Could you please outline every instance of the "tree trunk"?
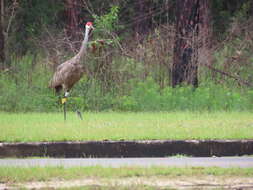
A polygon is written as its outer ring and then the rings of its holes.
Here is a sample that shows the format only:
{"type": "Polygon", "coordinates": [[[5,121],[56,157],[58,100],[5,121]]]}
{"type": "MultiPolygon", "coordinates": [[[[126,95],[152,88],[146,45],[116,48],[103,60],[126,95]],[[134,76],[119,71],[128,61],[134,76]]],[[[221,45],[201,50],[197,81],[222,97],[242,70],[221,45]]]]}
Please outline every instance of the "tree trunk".
{"type": "Polygon", "coordinates": [[[4,0],[1,0],[0,5],[0,16],[1,14],[0,23],[0,69],[3,68],[4,68],[5,56],[5,40],[4,35],[3,22],[4,18],[3,20],[4,11],[3,13],[4,7],[4,0]]]}
{"type": "Polygon", "coordinates": [[[149,5],[150,4],[148,1],[144,0],[136,0],[138,1],[134,1],[135,5],[135,16],[134,20],[135,24],[134,28],[135,32],[135,38],[137,42],[142,40],[143,36],[148,33],[151,26],[151,20],[152,14],[149,13],[150,10],[149,5]]]}
{"type": "Polygon", "coordinates": [[[78,0],[67,0],[66,3],[66,13],[67,21],[66,19],[67,25],[67,34],[73,38],[74,39],[76,39],[77,38],[78,26],[79,21],[78,20],[79,11],[78,4],[78,0]]]}
{"type": "Polygon", "coordinates": [[[199,30],[200,24],[203,18],[199,15],[200,11],[200,6],[205,0],[176,0],[176,36],[174,46],[174,52],[172,72],[172,86],[174,87],[184,83],[188,85],[192,85],[196,88],[198,85],[198,50],[199,42],[198,44],[199,30]]]}
{"type": "MultiPolygon", "coordinates": [[[[214,62],[212,48],[213,31],[212,20],[212,12],[211,14],[212,1],[210,0],[202,0],[200,5],[199,18],[200,16],[199,34],[198,41],[200,44],[198,52],[199,57],[198,58],[199,66],[208,65],[208,66],[212,66],[214,62]]],[[[214,78],[216,74],[214,71],[210,71],[212,72],[213,79],[214,78]]]]}

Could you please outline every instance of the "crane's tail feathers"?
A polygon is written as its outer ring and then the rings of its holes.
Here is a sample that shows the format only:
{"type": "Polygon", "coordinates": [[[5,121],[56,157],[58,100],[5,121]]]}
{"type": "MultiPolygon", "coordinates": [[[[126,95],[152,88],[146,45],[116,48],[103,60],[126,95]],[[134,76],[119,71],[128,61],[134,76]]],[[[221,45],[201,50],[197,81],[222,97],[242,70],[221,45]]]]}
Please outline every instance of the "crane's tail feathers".
{"type": "Polygon", "coordinates": [[[61,85],[59,86],[54,87],[55,89],[56,94],[58,94],[59,95],[62,89],[62,86],[61,85]]]}

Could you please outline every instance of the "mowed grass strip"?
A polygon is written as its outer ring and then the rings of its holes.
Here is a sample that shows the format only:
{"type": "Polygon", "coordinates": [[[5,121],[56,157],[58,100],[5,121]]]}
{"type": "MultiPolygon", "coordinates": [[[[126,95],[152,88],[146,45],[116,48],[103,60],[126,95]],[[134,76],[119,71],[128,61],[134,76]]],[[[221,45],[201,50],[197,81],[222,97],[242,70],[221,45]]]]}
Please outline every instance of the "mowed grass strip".
{"type": "Polygon", "coordinates": [[[66,180],[88,178],[115,178],[138,177],[145,177],[160,176],[176,177],[183,176],[187,177],[198,176],[209,176],[246,177],[253,177],[253,168],[229,168],[207,167],[188,167],[184,168],[174,167],[152,167],[148,168],[136,167],[109,168],[106,168],[99,166],[94,166],[90,167],[78,167],[74,168],[54,167],[33,167],[29,168],[15,167],[0,167],[0,183],[9,183],[26,182],[37,181],[62,180],[66,180]]]}
{"type": "Polygon", "coordinates": [[[53,141],[74,141],[97,140],[152,140],[156,139],[163,140],[175,140],[194,139],[198,140],[219,139],[253,139],[253,113],[249,112],[206,112],[202,113],[182,112],[174,112],[168,113],[164,112],[146,113],[119,113],[115,112],[97,113],[83,113],[84,120],[82,121],[73,113],[68,112],[67,115],[67,121],[64,123],[63,113],[0,113],[0,142],[30,142],[53,141]]]}

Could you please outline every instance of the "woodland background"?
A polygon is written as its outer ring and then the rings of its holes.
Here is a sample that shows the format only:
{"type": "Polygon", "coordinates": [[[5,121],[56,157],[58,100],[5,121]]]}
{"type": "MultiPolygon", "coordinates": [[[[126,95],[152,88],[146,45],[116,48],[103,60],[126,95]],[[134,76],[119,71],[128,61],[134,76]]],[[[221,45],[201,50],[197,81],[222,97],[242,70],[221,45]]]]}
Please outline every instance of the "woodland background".
{"type": "Polygon", "coordinates": [[[95,29],[90,42],[88,54],[83,62],[86,71],[85,75],[72,91],[67,105],[69,110],[96,111],[110,110],[123,111],[176,111],[180,110],[199,111],[217,111],[221,110],[234,111],[253,111],[253,0],[126,0],[0,0],[0,111],[17,112],[42,112],[61,111],[61,106],[52,90],[47,87],[56,66],[77,53],[83,38],[85,22],[90,21],[94,22],[95,29]],[[187,63],[191,66],[186,71],[178,65],[187,63]],[[185,56],[179,54],[188,47],[189,43],[191,48],[185,56]],[[191,33],[187,32],[189,25],[194,25],[195,29],[191,33]],[[192,13],[197,16],[191,17],[192,13]]]}

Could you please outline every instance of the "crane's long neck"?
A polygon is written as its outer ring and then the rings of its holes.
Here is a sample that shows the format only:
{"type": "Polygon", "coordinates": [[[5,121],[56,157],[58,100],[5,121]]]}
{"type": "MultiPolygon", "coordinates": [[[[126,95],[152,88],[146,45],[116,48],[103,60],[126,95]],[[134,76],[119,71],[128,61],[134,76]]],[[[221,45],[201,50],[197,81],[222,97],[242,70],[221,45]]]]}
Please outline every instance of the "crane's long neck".
{"type": "Polygon", "coordinates": [[[80,61],[84,55],[85,55],[87,51],[87,47],[89,36],[89,29],[86,28],[85,32],[85,36],[80,49],[78,53],[74,58],[74,60],[75,58],[77,62],[81,62],[80,61]]]}

